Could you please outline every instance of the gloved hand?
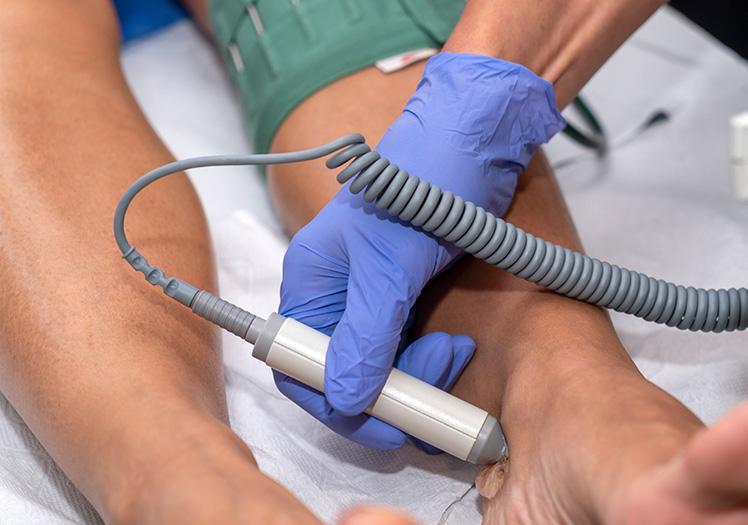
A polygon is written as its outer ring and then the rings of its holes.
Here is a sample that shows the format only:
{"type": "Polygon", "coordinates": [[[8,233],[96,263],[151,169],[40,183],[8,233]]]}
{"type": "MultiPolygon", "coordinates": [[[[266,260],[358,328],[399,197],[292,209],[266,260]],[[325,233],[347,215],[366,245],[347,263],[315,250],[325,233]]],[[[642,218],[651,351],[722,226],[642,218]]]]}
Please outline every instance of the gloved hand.
{"type": "MultiPolygon", "coordinates": [[[[395,219],[344,187],[307,226],[296,234],[285,256],[280,312],[331,336],[325,371],[325,398],[276,373],[279,389],[329,427],[355,441],[376,448],[393,448],[402,444],[402,433],[393,433],[386,424],[359,415],[379,394],[399,349],[408,343],[403,331],[417,297],[428,281],[448,266],[461,252],[458,248],[395,219]]],[[[518,174],[525,168],[533,152],[565,125],[556,107],[551,85],[521,66],[480,55],[442,53],[429,59],[418,87],[403,111],[375,149],[395,164],[500,216],[506,212],[513,194],[518,174]]],[[[446,375],[453,382],[468,360],[457,339],[451,352],[448,339],[427,337],[417,341],[405,355],[412,355],[417,364],[409,373],[431,382],[446,375]]],[[[441,381],[439,387],[450,387],[450,381],[441,381]]]]}

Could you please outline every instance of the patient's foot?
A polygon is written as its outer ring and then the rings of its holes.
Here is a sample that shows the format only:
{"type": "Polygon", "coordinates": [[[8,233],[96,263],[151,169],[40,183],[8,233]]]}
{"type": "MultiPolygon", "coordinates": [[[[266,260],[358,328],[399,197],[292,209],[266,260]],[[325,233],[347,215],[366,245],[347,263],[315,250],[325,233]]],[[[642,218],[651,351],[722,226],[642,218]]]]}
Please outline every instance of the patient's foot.
{"type": "Polygon", "coordinates": [[[533,370],[534,374],[547,378],[545,387],[532,380],[522,385],[522,373],[515,373],[502,402],[501,418],[510,446],[509,463],[483,468],[477,480],[478,489],[484,496],[484,523],[539,524],[563,523],[568,524],[602,523],[620,525],[683,524],[748,524],[748,405],[743,405],[711,429],[703,429],[697,419],[680,403],[647,381],[629,366],[610,363],[591,366],[566,362],[549,364],[547,370],[533,370]]]}
{"type": "Polygon", "coordinates": [[[748,404],[744,403],[710,428],[700,431],[679,455],[662,467],[632,486],[621,513],[623,518],[620,523],[648,525],[658,523],[701,524],[748,524],[748,430],[748,404]]]}

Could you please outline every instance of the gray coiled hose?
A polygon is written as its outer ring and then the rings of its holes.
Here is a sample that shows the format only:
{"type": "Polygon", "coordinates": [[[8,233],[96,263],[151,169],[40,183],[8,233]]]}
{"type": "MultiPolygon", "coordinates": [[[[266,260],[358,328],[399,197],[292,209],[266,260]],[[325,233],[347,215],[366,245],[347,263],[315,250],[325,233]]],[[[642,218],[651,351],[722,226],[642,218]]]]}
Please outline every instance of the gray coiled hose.
{"type": "Polygon", "coordinates": [[[686,288],[580,254],[543,240],[521,230],[462,198],[409,174],[370,149],[361,134],[350,134],[323,146],[300,152],[278,154],[196,158],[175,162],[157,169],[142,177],[130,187],[119,202],[114,221],[115,237],[124,257],[153,284],[162,286],[167,294],[189,307],[197,293],[196,289],[174,278],[166,279],[160,269],[150,266],[127,241],[124,232],[124,215],[133,197],[148,184],[169,174],[192,168],[222,165],[276,164],[309,160],[338,152],[325,163],[332,170],[352,161],[336,178],[342,185],[352,179],[349,189],[354,193],[364,191],[363,198],[402,220],[453,243],[466,252],[512,274],[570,297],[677,328],[708,332],[743,330],[748,326],[748,289],[723,290],[686,288]]]}
{"type": "Polygon", "coordinates": [[[494,216],[480,207],[400,169],[361,142],[350,146],[327,160],[327,167],[333,169],[353,160],[336,178],[342,185],[351,179],[350,192],[357,193],[364,190],[363,198],[368,202],[375,201],[376,207],[452,243],[473,256],[526,280],[570,297],[669,326],[695,331],[716,332],[742,330],[748,326],[748,289],[723,290],[689,288],[660,280],[592,258],[540,239],[494,216]]]}

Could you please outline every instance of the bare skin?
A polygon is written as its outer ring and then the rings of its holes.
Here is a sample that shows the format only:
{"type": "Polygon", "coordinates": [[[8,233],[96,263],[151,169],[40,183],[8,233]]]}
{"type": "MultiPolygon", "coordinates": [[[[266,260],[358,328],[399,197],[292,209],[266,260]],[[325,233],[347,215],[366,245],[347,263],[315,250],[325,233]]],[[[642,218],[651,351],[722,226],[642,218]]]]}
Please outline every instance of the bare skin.
{"type": "MultiPolygon", "coordinates": [[[[108,523],[259,523],[316,524],[321,523],[282,487],[259,472],[249,449],[229,428],[218,337],[213,329],[156,292],[122,262],[112,236],[112,213],[121,193],[137,176],[172,159],[139,110],[120,71],[117,23],[109,0],[44,1],[40,0],[7,0],[0,21],[0,255],[0,384],[2,391],[57,462],[108,523]]],[[[185,177],[173,177],[156,185],[136,200],[126,225],[133,243],[197,287],[215,288],[209,237],[197,198],[185,177]]]]}
{"type": "Polygon", "coordinates": [[[481,54],[521,64],[553,84],[558,107],[564,108],[618,47],[658,8],[667,2],[660,0],[538,0],[531,2],[519,0],[468,0],[462,15],[444,47],[444,51],[481,54]]]}

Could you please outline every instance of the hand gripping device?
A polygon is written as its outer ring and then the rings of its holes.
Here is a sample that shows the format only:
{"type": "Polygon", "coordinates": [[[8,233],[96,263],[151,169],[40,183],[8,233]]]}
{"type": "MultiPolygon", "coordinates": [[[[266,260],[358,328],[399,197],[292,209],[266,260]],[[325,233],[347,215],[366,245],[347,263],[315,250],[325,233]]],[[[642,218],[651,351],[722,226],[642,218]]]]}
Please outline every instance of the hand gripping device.
{"type": "MultiPolygon", "coordinates": [[[[170,174],[193,168],[226,165],[278,164],[312,160],[338,152],[326,161],[331,170],[351,161],[336,177],[341,184],[353,179],[349,187],[354,194],[363,191],[363,198],[402,220],[453,243],[465,251],[517,276],[565,295],[670,326],[697,331],[715,332],[743,330],[748,326],[748,290],[744,288],[725,290],[706,290],[676,285],[582,255],[528,234],[462,198],[398,169],[369,148],[360,134],[350,134],[320,147],[297,152],[274,154],[204,157],[174,162],[151,171],[130,186],[118,203],[114,219],[115,238],[124,258],[153,285],[162,286],[165,294],[190,308],[196,313],[255,345],[253,355],[277,370],[323,392],[324,366],[329,338],[302,324],[275,313],[266,321],[205,291],[201,291],[177,278],[167,278],[160,268],[153,266],[128,242],[124,232],[124,215],[135,195],[152,182],[170,174]]],[[[508,454],[505,440],[497,420],[484,411],[393,368],[382,391],[366,412],[407,433],[464,460],[479,464],[495,462],[508,454]]]]}
{"type": "MultiPolygon", "coordinates": [[[[506,454],[506,444],[498,421],[485,411],[405,373],[393,368],[380,394],[365,412],[463,460],[478,464],[495,462],[506,454]]],[[[252,355],[273,368],[323,393],[325,361],[329,337],[301,323],[273,312],[266,321],[205,291],[198,291],[191,305],[192,311],[225,328],[254,345],[252,355]]]]}

